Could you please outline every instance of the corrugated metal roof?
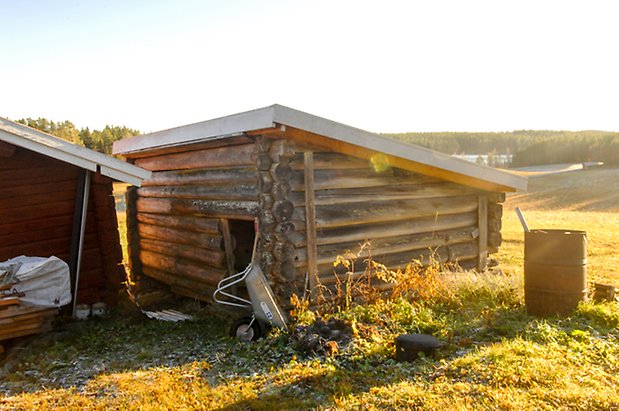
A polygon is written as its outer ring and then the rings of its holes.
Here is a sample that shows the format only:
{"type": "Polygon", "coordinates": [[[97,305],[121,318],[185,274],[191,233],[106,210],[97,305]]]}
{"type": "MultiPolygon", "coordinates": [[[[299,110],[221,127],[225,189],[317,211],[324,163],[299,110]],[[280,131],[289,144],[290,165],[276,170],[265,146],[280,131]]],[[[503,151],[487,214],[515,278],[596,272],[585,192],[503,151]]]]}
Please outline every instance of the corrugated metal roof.
{"type": "Polygon", "coordinates": [[[116,180],[139,186],[141,185],[142,180],[150,178],[152,172],[84,147],[79,146],[32,128],[0,117],[0,140],[65,162],[94,172],[98,172],[116,180]]]}
{"type": "Polygon", "coordinates": [[[399,141],[276,104],[268,107],[143,135],[121,140],[114,143],[114,154],[129,156],[152,150],[198,143],[240,135],[254,131],[287,126],[302,130],[350,145],[383,153],[404,160],[436,169],[444,170],[447,174],[459,175],[493,185],[505,191],[526,190],[528,178],[505,171],[477,164],[416,145],[399,141]]]}

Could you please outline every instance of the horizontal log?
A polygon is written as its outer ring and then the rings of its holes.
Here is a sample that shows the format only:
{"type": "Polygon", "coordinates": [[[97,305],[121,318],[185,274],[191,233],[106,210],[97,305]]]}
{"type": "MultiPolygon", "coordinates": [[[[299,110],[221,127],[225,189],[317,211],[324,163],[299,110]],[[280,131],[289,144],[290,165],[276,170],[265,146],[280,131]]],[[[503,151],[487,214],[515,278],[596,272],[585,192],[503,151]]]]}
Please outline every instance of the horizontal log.
{"type": "MultiPolygon", "coordinates": [[[[333,189],[316,191],[316,205],[328,205],[347,204],[359,202],[403,200],[469,195],[477,193],[476,191],[467,187],[451,183],[446,182],[444,183],[420,184],[406,184],[389,186],[359,188],[351,189],[333,189]]],[[[304,193],[300,192],[293,192],[290,197],[296,207],[301,207],[304,203],[304,193]]]]}
{"type": "Polygon", "coordinates": [[[143,273],[147,276],[171,286],[178,286],[193,290],[199,293],[212,294],[214,287],[201,281],[195,281],[178,275],[178,274],[159,269],[153,267],[145,266],[143,269],[143,273]]]}
{"type": "Polygon", "coordinates": [[[143,267],[151,267],[174,273],[178,276],[187,278],[196,281],[205,283],[211,285],[215,285],[226,275],[226,271],[212,267],[206,266],[202,264],[197,264],[190,261],[145,250],[140,250],[140,256],[143,267]]]}
{"type": "MultiPolygon", "coordinates": [[[[474,226],[477,224],[477,211],[467,213],[451,215],[442,215],[402,221],[359,226],[342,227],[328,230],[319,230],[318,235],[317,244],[319,245],[352,242],[362,243],[371,239],[378,239],[382,238],[416,234],[474,226]]],[[[294,243],[295,247],[305,247],[305,241],[296,237],[294,243]]]]}
{"type": "Polygon", "coordinates": [[[197,232],[215,234],[219,233],[219,219],[208,218],[197,216],[185,216],[167,215],[147,213],[139,213],[137,216],[137,220],[142,223],[147,224],[160,226],[197,232]]]}
{"type": "Polygon", "coordinates": [[[171,243],[168,241],[145,239],[140,239],[140,245],[141,249],[167,255],[174,257],[177,257],[205,264],[209,266],[223,269],[226,268],[225,263],[225,253],[221,251],[205,249],[190,245],[176,244],[171,243]]]}
{"type": "Polygon", "coordinates": [[[154,213],[158,214],[191,215],[200,214],[206,216],[214,217],[248,219],[258,214],[259,208],[257,201],[217,201],[195,200],[169,199],[153,198],[139,198],[136,203],[138,212],[154,213]]]}
{"type": "Polygon", "coordinates": [[[256,182],[257,178],[257,172],[254,166],[249,167],[222,169],[199,169],[172,171],[154,172],[151,178],[143,181],[142,187],[161,186],[194,185],[219,185],[246,184],[252,184],[256,182]]]}
{"type": "Polygon", "coordinates": [[[135,159],[135,165],[153,171],[160,171],[190,169],[207,168],[223,168],[244,165],[253,165],[252,155],[255,146],[251,144],[240,145],[210,149],[192,151],[135,159]]]}
{"type": "Polygon", "coordinates": [[[138,190],[138,196],[143,197],[167,198],[186,199],[217,200],[241,200],[257,201],[258,197],[258,190],[256,184],[243,184],[234,182],[230,185],[190,185],[163,187],[159,186],[143,187],[138,190]]]}
{"type": "Polygon", "coordinates": [[[254,144],[254,140],[244,135],[239,136],[229,137],[223,139],[211,140],[203,142],[197,142],[190,145],[185,145],[150,149],[147,151],[143,151],[131,153],[123,154],[124,157],[134,160],[133,159],[156,156],[161,156],[169,154],[208,149],[228,146],[250,144],[254,144]]]}
{"type": "MultiPolygon", "coordinates": [[[[359,169],[349,169],[345,170],[314,170],[315,182],[315,190],[338,189],[345,189],[390,186],[404,184],[427,184],[441,182],[438,179],[421,175],[415,175],[414,177],[404,176],[396,176],[373,173],[371,170],[359,169]]],[[[295,170],[290,177],[291,186],[293,191],[304,191],[304,172],[295,170]]]]}
{"type": "Polygon", "coordinates": [[[200,233],[179,229],[139,223],[138,226],[138,232],[140,237],[149,239],[160,240],[175,244],[182,244],[214,250],[223,250],[223,239],[220,234],[204,233],[200,233]]]}
{"type": "MultiPolygon", "coordinates": [[[[387,202],[377,201],[358,203],[347,205],[329,205],[316,207],[316,222],[318,227],[322,229],[346,226],[394,221],[436,216],[466,213],[477,210],[477,196],[454,197],[410,200],[400,200],[387,202]]],[[[294,213],[304,220],[304,210],[297,208],[294,213]]]]}
{"type": "MultiPolygon", "coordinates": [[[[337,153],[321,152],[313,152],[313,162],[315,170],[322,170],[326,169],[330,170],[347,169],[364,169],[371,170],[371,165],[369,161],[352,157],[337,153]]],[[[291,168],[298,170],[304,170],[304,162],[303,153],[296,153],[290,163],[291,168]]]]}
{"type": "MultiPolygon", "coordinates": [[[[437,261],[442,264],[447,263],[465,263],[468,261],[476,261],[478,256],[477,251],[477,245],[474,241],[470,242],[441,247],[434,249],[417,250],[413,253],[407,252],[389,255],[372,255],[372,260],[384,265],[392,270],[403,269],[414,260],[421,261],[422,264],[426,265],[433,261],[437,261]]],[[[319,266],[319,278],[321,283],[326,285],[331,284],[337,281],[334,271],[343,281],[346,270],[341,267],[333,267],[333,264],[324,264],[319,266]]],[[[357,276],[361,275],[367,267],[367,254],[356,258],[355,271],[357,276]]]]}
{"type": "MultiPolygon", "coordinates": [[[[372,255],[385,255],[409,252],[413,253],[416,250],[433,249],[442,246],[446,246],[470,241],[476,237],[476,229],[473,225],[464,228],[409,235],[376,239],[370,241],[370,246],[369,250],[372,255]]],[[[361,244],[357,242],[347,242],[349,243],[321,245],[317,247],[318,259],[318,264],[329,264],[336,260],[337,256],[348,252],[357,253],[361,244]]],[[[304,262],[306,259],[306,253],[305,249],[299,249],[296,254],[297,261],[304,262]]]]}

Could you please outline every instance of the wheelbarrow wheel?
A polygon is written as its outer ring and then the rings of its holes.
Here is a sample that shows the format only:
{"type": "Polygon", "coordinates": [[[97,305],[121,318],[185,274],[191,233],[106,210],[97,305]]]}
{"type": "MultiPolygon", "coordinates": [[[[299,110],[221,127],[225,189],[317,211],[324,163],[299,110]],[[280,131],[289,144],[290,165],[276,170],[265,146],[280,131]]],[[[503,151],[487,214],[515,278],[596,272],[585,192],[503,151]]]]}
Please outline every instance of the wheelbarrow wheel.
{"type": "Polygon", "coordinates": [[[244,317],[239,319],[233,323],[230,329],[230,337],[237,338],[242,341],[254,341],[258,339],[262,336],[262,331],[258,320],[253,320],[252,324],[252,317],[244,317]]]}

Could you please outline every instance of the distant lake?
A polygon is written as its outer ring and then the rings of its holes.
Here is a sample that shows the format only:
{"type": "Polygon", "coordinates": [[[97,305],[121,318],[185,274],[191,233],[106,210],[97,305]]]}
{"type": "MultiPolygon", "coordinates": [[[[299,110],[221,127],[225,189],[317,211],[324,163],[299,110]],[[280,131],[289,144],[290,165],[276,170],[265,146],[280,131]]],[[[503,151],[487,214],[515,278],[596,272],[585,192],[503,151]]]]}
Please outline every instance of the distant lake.
{"type": "Polygon", "coordinates": [[[475,163],[492,166],[494,167],[507,168],[510,166],[513,156],[512,154],[493,154],[492,159],[493,164],[489,164],[488,158],[489,158],[488,154],[454,154],[453,157],[459,158],[475,163]]]}

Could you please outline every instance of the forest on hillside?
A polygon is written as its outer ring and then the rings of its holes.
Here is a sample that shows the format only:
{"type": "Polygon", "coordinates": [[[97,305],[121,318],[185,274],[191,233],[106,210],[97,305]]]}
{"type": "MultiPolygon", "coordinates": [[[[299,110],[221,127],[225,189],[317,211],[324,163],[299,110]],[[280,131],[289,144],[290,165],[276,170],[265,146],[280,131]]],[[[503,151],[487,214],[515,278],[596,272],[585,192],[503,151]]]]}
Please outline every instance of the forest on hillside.
{"type": "MultiPolygon", "coordinates": [[[[492,158],[498,155],[507,155],[511,157],[510,167],[519,167],[560,163],[574,163],[592,161],[600,161],[610,165],[619,165],[619,132],[591,131],[556,131],[521,130],[508,132],[414,132],[391,134],[384,134],[384,136],[419,145],[448,154],[485,155],[492,166],[492,158]]],[[[27,118],[16,121],[51,134],[79,145],[107,154],[111,154],[113,142],[128,137],[139,135],[139,131],[128,127],[107,125],[103,130],[78,129],[68,120],[57,122],[43,118],[27,118]]]]}
{"type": "Polygon", "coordinates": [[[499,154],[512,155],[511,167],[519,167],[537,165],[561,163],[574,163],[590,161],[601,161],[606,164],[619,165],[619,132],[591,131],[547,131],[521,130],[510,132],[436,132],[385,134],[390,137],[429,148],[449,154],[481,154],[491,156],[499,154]]]}
{"type": "Polygon", "coordinates": [[[138,130],[131,129],[124,126],[113,126],[107,125],[101,130],[91,130],[88,128],[77,129],[73,123],[68,120],[57,122],[43,118],[27,118],[16,120],[17,122],[50,134],[72,143],[110,155],[112,152],[112,146],[115,141],[140,134],[138,130]]]}

